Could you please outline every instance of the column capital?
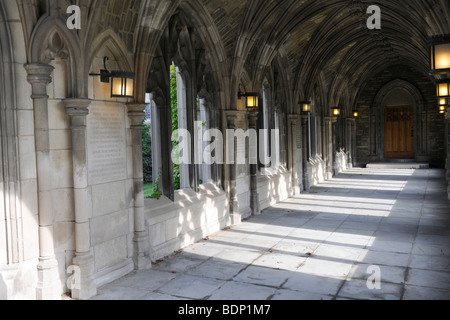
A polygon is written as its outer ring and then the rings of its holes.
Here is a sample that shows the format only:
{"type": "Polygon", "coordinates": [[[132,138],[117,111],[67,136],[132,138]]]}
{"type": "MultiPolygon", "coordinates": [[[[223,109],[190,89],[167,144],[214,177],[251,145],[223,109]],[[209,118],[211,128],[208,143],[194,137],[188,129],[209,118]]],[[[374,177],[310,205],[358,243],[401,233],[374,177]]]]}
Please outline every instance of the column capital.
{"type": "Polygon", "coordinates": [[[28,64],[24,65],[24,67],[27,72],[27,79],[31,84],[36,83],[43,83],[48,84],[52,82],[51,73],[53,72],[54,68],[53,66],[46,64],[40,64],[36,63],[34,64],[28,64]]]}
{"type": "Polygon", "coordinates": [[[147,105],[148,104],[142,103],[127,103],[127,112],[131,122],[131,126],[134,128],[138,128],[142,126],[142,121],[145,117],[145,109],[147,105]]]}
{"type": "Polygon", "coordinates": [[[144,117],[145,115],[145,110],[148,104],[144,103],[138,103],[132,102],[134,103],[128,103],[126,104],[127,108],[127,111],[129,116],[144,117]]]}
{"type": "Polygon", "coordinates": [[[87,116],[89,113],[89,107],[92,101],[89,99],[78,98],[75,98],[71,99],[67,99],[63,100],[64,105],[66,109],[66,114],[72,117],[77,116],[87,116]]]}
{"type": "Polygon", "coordinates": [[[234,128],[238,127],[238,122],[245,119],[247,115],[247,111],[230,110],[226,110],[225,113],[227,120],[228,126],[232,126],[234,128]]]}
{"type": "Polygon", "coordinates": [[[249,119],[251,118],[254,119],[257,119],[259,115],[259,112],[257,111],[249,111],[247,112],[249,119]]]}

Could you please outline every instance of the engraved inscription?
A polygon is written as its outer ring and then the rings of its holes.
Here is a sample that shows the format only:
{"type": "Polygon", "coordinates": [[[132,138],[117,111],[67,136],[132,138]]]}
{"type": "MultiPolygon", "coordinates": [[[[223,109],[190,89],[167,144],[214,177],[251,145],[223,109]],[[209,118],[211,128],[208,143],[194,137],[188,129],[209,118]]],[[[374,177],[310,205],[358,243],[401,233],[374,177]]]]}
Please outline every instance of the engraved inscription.
{"type": "Polygon", "coordinates": [[[89,154],[88,158],[89,172],[89,184],[98,184],[126,179],[126,145],[125,122],[123,109],[115,106],[99,105],[94,105],[90,110],[90,114],[88,122],[88,138],[89,154]]]}

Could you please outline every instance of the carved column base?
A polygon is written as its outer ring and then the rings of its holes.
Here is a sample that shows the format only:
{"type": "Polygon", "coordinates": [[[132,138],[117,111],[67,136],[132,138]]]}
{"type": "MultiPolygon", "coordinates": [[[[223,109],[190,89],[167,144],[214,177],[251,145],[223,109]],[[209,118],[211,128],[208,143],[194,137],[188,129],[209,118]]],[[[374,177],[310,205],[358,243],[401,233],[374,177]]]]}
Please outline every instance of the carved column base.
{"type": "Polygon", "coordinates": [[[61,300],[62,291],[59,279],[59,275],[57,267],[57,263],[56,259],[52,258],[48,259],[40,258],[39,263],[37,267],[38,275],[38,282],[36,290],[36,300],[61,300]]]}
{"type": "Polygon", "coordinates": [[[74,265],[75,265],[80,269],[75,271],[75,280],[72,290],[72,298],[80,300],[86,300],[91,298],[97,294],[97,288],[95,282],[93,278],[94,270],[94,260],[93,255],[89,253],[85,255],[77,255],[73,260],[74,265]],[[79,271],[79,275],[76,274],[79,271]]]}
{"type": "Polygon", "coordinates": [[[151,269],[152,265],[151,258],[145,254],[148,248],[149,239],[148,232],[135,232],[134,237],[134,247],[135,253],[133,258],[135,267],[135,270],[146,270],[151,269]]]}
{"type": "Polygon", "coordinates": [[[232,225],[237,225],[241,224],[242,220],[242,214],[240,213],[240,209],[238,200],[236,199],[231,199],[230,202],[230,213],[231,221],[232,225]]]}

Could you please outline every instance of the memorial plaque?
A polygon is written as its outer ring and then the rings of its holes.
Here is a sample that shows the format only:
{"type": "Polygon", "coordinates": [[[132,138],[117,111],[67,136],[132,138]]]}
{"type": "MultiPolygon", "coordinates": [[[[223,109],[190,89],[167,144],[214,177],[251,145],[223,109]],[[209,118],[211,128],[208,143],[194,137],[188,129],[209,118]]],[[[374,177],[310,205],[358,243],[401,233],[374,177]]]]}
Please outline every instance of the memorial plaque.
{"type": "Polygon", "coordinates": [[[93,185],[127,179],[126,171],[127,169],[126,162],[126,138],[125,115],[123,107],[102,104],[92,104],[90,108],[90,114],[88,118],[88,160],[89,184],[93,185]]]}

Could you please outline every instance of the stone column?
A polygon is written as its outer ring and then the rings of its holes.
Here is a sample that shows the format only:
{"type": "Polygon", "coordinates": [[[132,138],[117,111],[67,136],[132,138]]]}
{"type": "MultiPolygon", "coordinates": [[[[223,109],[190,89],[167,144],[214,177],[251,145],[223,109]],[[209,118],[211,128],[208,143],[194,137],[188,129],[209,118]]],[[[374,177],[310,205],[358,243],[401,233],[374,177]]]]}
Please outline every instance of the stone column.
{"type": "MultiPolygon", "coordinates": [[[[227,153],[226,158],[229,159],[229,153],[233,152],[233,163],[227,163],[229,170],[229,208],[231,219],[231,223],[235,225],[240,224],[242,220],[240,210],[237,194],[236,184],[237,178],[237,141],[233,136],[234,142],[234,148],[232,149],[229,147],[232,142],[228,140],[228,134],[226,144],[227,144],[226,151],[227,153]]],[[[237,130],[240,111],[226,111],[227,123],[227,130],[237,130]]]]}
{"type": "Polygon", "coordinates": [[[72,263],[79,268],[79,283],[74,283],[72,290],[72,298],[81,300],[91,298],[97,294],[97,290],[93,276],[94,272],[94,260],[90,240],[90,220],[92,217],[92,212],[91,199],[89,194],[88,177],[87,152],[87,117],[89,113],[90,99],[65,99],[64,103],[66,110],[66,114],[70,116],[71,122],[72,146],[73,166],[75,217],[75,245],[76,253],[72,263]]]}
{"type": "Polygon", "coordinates": [[[337,117],[332,117],[331,120],[330,147],[331,148],[330,153],[332,173],[332,177],[333,176],[338,173],[337,156],[337,147],[336,143],[337,129],[336,130],[337,122],[337,117]]]}
{"type": "MultiPolygon", "coordinates": [[[[258,157],[257,156],[254,162],[250,161],[250,206],[252,211],[252,215],[260,215],[261,213],[260,205],[259,200],[259,195],[257,185],[258,157]]],[[[249,121],[249,129],[257,131],[257,125],[258,111],[249,111],[248,115],[249,121]]],[[[253,154],[251,149],[256,149],[256,153],[257,155],[258,145],[250,145],[250,154],[253,154]]]]}
{"type": "Polygon", "coordinates": [[[301,193],[301,184],[298,177],[297,168],[297,130],[298,114],[292,114],[288,116],[288,150],[289,166],[292,173],[292,181],[293,195],[297,195],[301,193]]]}
{"type": "Polygon", "coordinates": [[[38,300],[55,300],[61,298],[61,284],[58,272],[54,249],[54,228],[53,223],[54,219],[52,197],[52,177],[50,155],[49,124],[48,117],[48,104],[47,85],[52,82],[51,74],[54,69],[52,66],[43,64],[30,64],[25,66],[28,75],[27,78],[32,87],[32,95],[34,112],[35,130],[35,142],[38,180],[39,224],[39,246],[38,279],[36,295],[38,300]]]}
{"type": "Polygon", "coordinates": [[[346,146],[348,157],[348,169],[352,169],[353,167],[353,141],[356,137],[353,134],[353,128],[355,125],[355,118],[351,117],[353,118],[346,118],[347,136],[346,146]]]}
{"type": "Polygon", "coordinates": [[[134,253],[133,257],[136,270],[145,270],[151,268],[151,260],[148,255],[149,249],[149,236],[145,221],[144,206],[144,193],[143,170],[142,147],[142,121],[145,116],[145,104],[128,103],[127,106],[130,123],[131,141],[133,164],[134,215],[134,253]]]}
{"type": "Polygon", "coordinates": [[[306,191],[310,190],[311,186],[310,181],[308,170],[309,158],[309,147],[310,149],[309,142],[309,114],[304,114],[301,116],[302,124],[302,136],[303,144],[302,148],[303,164],[303,180],[304,188],[306,191]]]}
{"type": "Polygon", "coordinates": [[[155,183],[159,176],[159,189],[163,194],[165,196],[174,202],[173,162],[172,161],[172,124],[170,100],[166,98],[162,90],[155,90],[151,92],[152,108],[152,144],[153,182],[155,183]]]}
{"type": "Polygon", "coordinates": [[[450,106],[448,106],[446,112],[445,118],[446,124],[446,132],[447,150],[446,169],[446,179],[448,183],[447,194],[448,192],[448,198],[450,201],[450,106]]]}
{"type": "Polygon", "coordinates": [[[324,135],[325,135],[324,142],[325,140],[324,150],[326,155],[325,159],[326,163],[326,178],[327,180],[331,180],[333,176],[333,150],[332,145],[333,147],[332,138],[332,118],[330,117],[324,117],[324,128],[325,126],[324,135]]]}

